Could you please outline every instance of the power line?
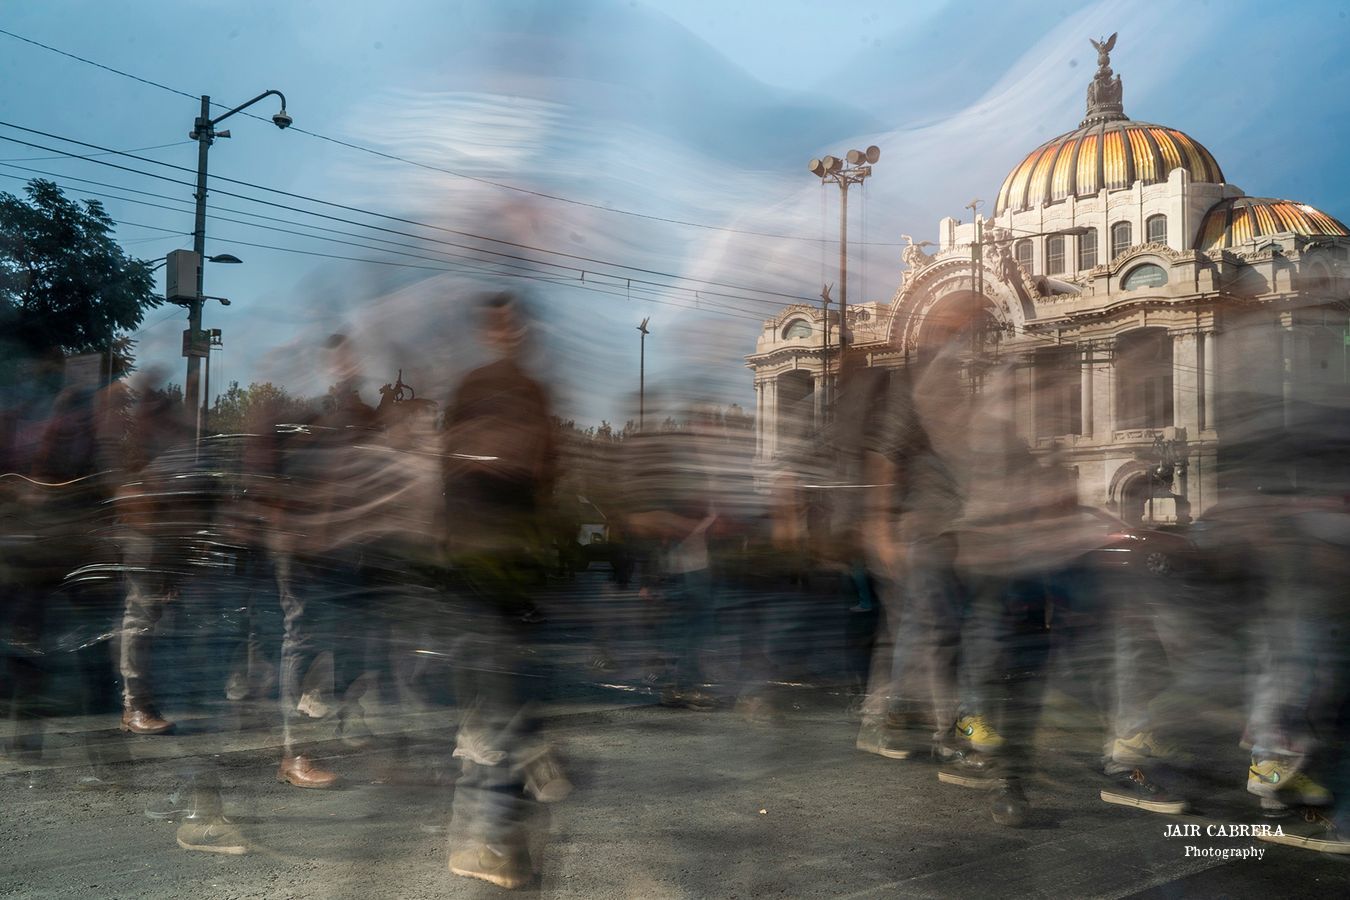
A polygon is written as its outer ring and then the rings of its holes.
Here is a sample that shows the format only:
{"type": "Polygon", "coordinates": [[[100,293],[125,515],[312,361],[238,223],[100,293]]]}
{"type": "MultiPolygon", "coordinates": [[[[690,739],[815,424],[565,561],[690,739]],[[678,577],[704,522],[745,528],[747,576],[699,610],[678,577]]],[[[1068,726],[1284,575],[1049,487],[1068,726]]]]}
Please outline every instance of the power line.
{"type": "MultiPolygon", "coordinates": [[[[516,269],[527,272],[535,272],[535,269],[496,260],[482,260],[476,257],[436,250],[425,251],[439,254],[437,257],[426,256],[421,253],[412,253],[407,251],[425,249],[408,244],[362,235],[354,234],[350,232],[304,223],[298,223],[288,219],[216,206],[217,210],[223,210],[247,216],[345,236],[359,238],[366,241],[372,241],[404,249],[398,250],[391,250],[384,247],[373,247],[368,244],[342,240],[308,232],[265,225],[219,215],[212,216],[212,221],[225,222],[298,236],[310,239],[351,246],[375,252],[384,252],[441,263],[448,262],[443,257],[458,260],[467,260],[471,262],[484,262],[510,269],[516,269]]],[[[57,179],[64,179],[102,186],[167,200],[177,203],[186,204],[191,202],[166,195],[132,189],[117,185],[53,173],[28,167],[16,166],[9,164],[0,164],[4,166],[42,175],[47,175],[57,179]]],[[[185,210],[146,201],[78,187],[70,189],[82,194],[104,197],[134,204],[181,213],[185,210]]],[[[586,274],[596,277],[612,278],[629,282],[631,287],[631,279],[602,272],[581,272],[582,284],[586,274]]],[[[710,303],[709,309],[729,309],[741,314],[751,312],[729,304],[710,303]]],[[[476,266],[467,266],[469,270],[499,275],[508,274],[497,270],[486,269],[476,266]]],[[[682,308],[703,310],[699,292],[695,291],[695,306],[682,308]]],[[[660,286],[666,290],[690,291],[690,288],[675,286],[660,286]]],[[[22,176],[0,173],[0,177],[22,180],[22,176]]],[[[438,271],[454,271],[438,267],[404,266],[410,268],[433,268],[438,271]]],[[[365,260],[383,265],[393,265],[390,261],[376,260],[365,260]]],[[[568,284],[578,279],[560,279],[555,283],[568,284]]],[[[225,238],[226,243],[244,244],[245,242],[225,238]]],[[[762,301],[758,298],[743,298],[748,302],[773,302],[762,301]]],[[[259,245],[270,249],[287,250],[290,248],[280,248],[269,245],[259,245]]],[[[434,239],[416,237],[416,239],[436,243],[434,239]]],[[[638,291],[651,293],[650,289],[639,286],[638,291]]],[[[347,256],[332,256],[338,259],[353,259],[347,256]]],[[[762,317],[754,315],[755,321],[762,321],[762,317]]],[[[465,268],[462,263],[450,263],[461,267],[465,268]]]]}
{"type": "MultiPolygon", "coordinates": [[[[458,243],[288,205],[218,188],[216,193],[254,203],[305,215],[486,255],[574,272],[583,278],[588,274],[603,275],[669,290],[693,291],[693,288],[608,272],[596,268],[553,262],[487,248],[458,243]]],[[[428,224],[256,185],[232,179],[221,179],[259,190],[272,192],[323,205],[332,206],[379,218],[383,218],[431,229],[551,255],[693,283],[742,288],[735,284],[705,280],[564,253],[428,224]]],[[[192,183],[99,159],[80,157],[88,162],[187,187],[194,187],[192,183]]],[[[703,289],[700,293],[718,297],[772,305],[776,309],[784,305],[779,301],[703,289]]],[[[0,134],[0,139],[53,152],[63,152],[58,149],[0,134]]],[[[793,300],[806,300],[795,295],[747,287],[743,290],[778,296],[793,300]]],[[[192,171],[179,166],[133,156],[132,158],[183,171],[192,171]]],[[[54,139],[85,146],[99,146],[56,135],[49,135],[54,139]]],[[[0,121],[1,125],[48,136],[43,132],[0,121]]]]}
{"type": "MultiPolygon", "coordinates": [[[[707,279],[701,279],[554,250],[413,220],[222,176],[210,176],[216,180],[319,205],[509,247],[595,265],[606,266],[664,278],[762,294],[799,302],[810,302],[810,297],[707,279]]],[[[217,188],[216,193],[304,214],[423,240],[433,240],[421,236],[286,205],[217,188]]],[[[0,121],[2,126],[79,146],[107,151],[111,148],[6,122],[0,121]]],[[[472,247],[447,242],[450,246],[545,265],[583,271],[579,266],[557,264],[478,247],[472,247]]],[[[186,186],[196,187],[190,183],[92,158],[80,157],[90,162],[186,186]]],[[[191,174],[196,170],[120,151],[111,151],[118,155],[139,161],[191,174]]],[[[1,135],[0,139],[53,152],[63,152],[58,149],[1,135]]]]}
{"type": "MultiPolygon", "coordinates": [[[[783,240],[811,242],[838,243],[832,239],[782,234],[714,225],[639,212],[522,187],[418,161],[292,125],[289,130],[300,133],[312,138],[388,160],[539,198],[605,212],[669,224],[706,230],[783,240]]],[[[1,34],[68,58],[176,95],[194,99],[200,98],[189,93],[80,56],[0,28],[1,34]]],[[[268,118],[244,111],[242,114],[260,121],[271,122],[268,118]]],[[[871,242],[878,246],[900,246],[899,242],[871,242]]],[[[227,110],[226,104],[212,102],[212,106],[227,110]]]]}

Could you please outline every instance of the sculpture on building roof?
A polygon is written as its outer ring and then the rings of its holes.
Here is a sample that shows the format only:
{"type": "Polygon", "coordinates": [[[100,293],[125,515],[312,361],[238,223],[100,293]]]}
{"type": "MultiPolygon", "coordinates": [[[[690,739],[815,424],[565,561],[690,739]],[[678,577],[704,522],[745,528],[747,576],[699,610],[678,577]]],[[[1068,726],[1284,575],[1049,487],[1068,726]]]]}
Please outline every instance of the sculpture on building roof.
{"type": "Polygon", "coordinates": [[[1116,44],[1117,34],[1113,33],[1110,37],[1099,41],[1090,39],[1090,42],[1098,52],[1098,68],[1087,90],[1087,115],[1083,124],[1088,124],[1095,121],[1107,121],[1127,118],[1123,112],[1123,90],[1120,76],[1113,73],[1110,63],[1110,53],[1116,44]]]}
{"type": "Polygon", "coordinates": [[[931,241],[923,241],[916,243],[910,235],[902,233],[901,237],[908,243],[902,252],[902,259],[912,272],[916,272],[930,263],[932,256],[924,252],[923,247],[933,246],[931,241]]]}

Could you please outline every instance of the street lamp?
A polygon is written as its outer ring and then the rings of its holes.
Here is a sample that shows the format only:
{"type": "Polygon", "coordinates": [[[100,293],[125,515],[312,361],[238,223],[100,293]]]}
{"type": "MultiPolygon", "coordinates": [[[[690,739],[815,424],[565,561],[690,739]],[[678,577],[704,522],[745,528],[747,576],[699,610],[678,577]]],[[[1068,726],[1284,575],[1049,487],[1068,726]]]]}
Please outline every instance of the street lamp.
{"type": "MultiPolygon", "coordinates": [[[[879,161],[880,149],[873,144],[864,151],[854,149],[847,152],[844,159],[833,156],[812,159],[807,168],[824,183],[836,183],[841,190],[840,224],[840,288],[838,301],[840,325],[839,332],[839,370],[841,378],[845,366],[847,342],[847,209],[848,189],[851,184],[860,184],[872,174],[872,165],[879,161]]],[[[826,372],[822,371],[822,384],[826,381],[826,372]]]]}
{"type": "MultiPolygon", "coordinates": [[[[215,138],[228,138],[231,134],[226,130],[217,131],[215,126],[237,113],[274,94],[280,101],[280,110],[271,117],[273,122],[280,130],[289,127],[294,120],[287,114],[285,96],[278,90],[267,90],[248,101],[214,118],[210,116],[211,109],[210,96],[201,95],[200,113],[194,122],[189,138],[198,142],[198,162],[195,198],[196,202],[193,238],[193,251],[201,258],[205,258],[205,239],[208,151],[215,138]]],[[[205,298],[202,266],[197,268],[195,295],[188,300],[189,318],[189,330],[194,336],[201,330],[203,302],[205,298]]],[[[198,379],[200,368],[199,356],[187,354],[187,366],[184,393],[185,402],[194,410],[199,409],[198,379]]],[[[211,261],[237,264],[238,258],[227,254],[222,254],[211,261]]],[[[197,437],[200,438],[202,423],[199,413],[197,419],[197,437]]]]}
{"type": "Polygon", "coordinates": [[[640,403],[639,418],[639,433],[645,433],[645,337],[650,333],[648,327],[650,317],[646,317],[637,328],[640,333],[640,384],[639,399],[640,403]]]}

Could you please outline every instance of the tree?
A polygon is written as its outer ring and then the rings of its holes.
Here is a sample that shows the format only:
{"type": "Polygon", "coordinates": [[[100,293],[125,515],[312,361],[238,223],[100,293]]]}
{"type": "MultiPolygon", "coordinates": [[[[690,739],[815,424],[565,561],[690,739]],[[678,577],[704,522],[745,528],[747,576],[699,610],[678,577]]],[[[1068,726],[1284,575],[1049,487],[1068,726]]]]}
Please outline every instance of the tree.
{"type": "Polygon", "coordinates": [[[236,382],[231,382],[227,390],[217,397],[209,419],[212,430],[219,433],[239,433],[266,428],[278,422],[294,422],[305,421],[312,417],[319,405],[319,400],[292,397],[285,389],[269,383],[252,383],[245,390],[236,382]]]}
{"type": "Polygon", "coordinates": [[[53,182],[35,178],[25,188],[26,199],[0,192],[0,335],[8,345],[0,355],[11,358],[43,356],[55,350],[68,354],[108,351],[115,330],[131,330],[140,325],[147,310],[163,302],[154,294],[151,262],[127,256],[113,237],[114,223],[97,200],[78,203],[67,198],[53,182]]]}

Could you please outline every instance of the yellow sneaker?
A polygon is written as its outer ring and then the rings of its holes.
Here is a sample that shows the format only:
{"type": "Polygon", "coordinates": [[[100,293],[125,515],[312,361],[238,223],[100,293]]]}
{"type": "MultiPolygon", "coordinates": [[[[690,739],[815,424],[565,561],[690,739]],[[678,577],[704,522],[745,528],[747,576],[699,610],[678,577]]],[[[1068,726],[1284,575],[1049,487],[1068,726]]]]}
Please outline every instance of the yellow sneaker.
{"type": "Polygon", "coordinates": [[[958,738],[979,752],[993,752],[999,749],[1004,742],[1003,738],[986,720],[983,716],[976,715],[959,718],[955,727],[958,738]]]}
{"type": "Polygon", "coordinates": [[[1264,798],[1277,799],[1282,802],[1310,806],[1326,806],[1332,802],[1331,792],[1288,763],[1273,758],[1258,761],[1254,759],[1250,767],[1247,788],[1248,792],[1264,798]]]}

